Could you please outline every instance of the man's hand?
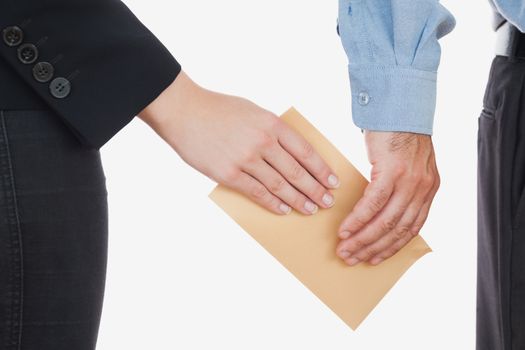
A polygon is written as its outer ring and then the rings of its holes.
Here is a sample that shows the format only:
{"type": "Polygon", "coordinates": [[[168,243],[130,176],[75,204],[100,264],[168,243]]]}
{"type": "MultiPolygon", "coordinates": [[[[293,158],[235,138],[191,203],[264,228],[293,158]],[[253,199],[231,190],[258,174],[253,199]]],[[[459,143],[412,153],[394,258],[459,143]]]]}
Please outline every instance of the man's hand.
{"type": "Polygon", "coordinates": [[[371,180],[364,193],[363,197],[358,201],[350,214],[345,218],[340,226],[338,234],[342,240],[337,247],[337,254],[350,266],[367,261],[375,266],[396,253],[418,234],[427,218],[432,201],[439,187],[440,183],[431,136],[422,134],[398,132],[379,132],[365,131],[365,136],[369,160],[372,165],[371,180]]]}

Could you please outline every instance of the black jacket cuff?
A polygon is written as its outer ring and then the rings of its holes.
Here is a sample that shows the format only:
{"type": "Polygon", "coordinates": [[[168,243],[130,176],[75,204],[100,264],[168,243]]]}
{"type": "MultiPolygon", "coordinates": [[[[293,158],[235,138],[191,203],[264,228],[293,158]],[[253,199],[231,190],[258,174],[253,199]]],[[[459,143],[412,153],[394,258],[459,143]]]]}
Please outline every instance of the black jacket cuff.
{"type": "Polygon", "coordinates": [[[137,18],[122,1],[114,0],[27,0],[17,2],[16,6],[0,5],[0,30],[4,30],[0,47],[0,55],[18,74],[60,117],[85,146],[99,149],[173,82],[181,70],[181,66],[168,50],[137,18]]]}

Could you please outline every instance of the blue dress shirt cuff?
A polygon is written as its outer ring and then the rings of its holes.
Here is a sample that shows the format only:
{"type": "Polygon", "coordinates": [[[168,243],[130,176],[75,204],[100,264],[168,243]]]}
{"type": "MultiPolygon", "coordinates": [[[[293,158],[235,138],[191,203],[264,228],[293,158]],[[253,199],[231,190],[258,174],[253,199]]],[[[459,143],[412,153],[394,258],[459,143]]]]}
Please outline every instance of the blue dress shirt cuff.
{"type": "Polygon", "coordinates": [[[437,72],[415,69],[411,67],[366,65],[348,64],[352,96],[352,116],[354,124],[362,129],[377,131],[397,131],[421,133],[431,135],[433,128],[433,123],[436,101],[436,88],[437,72]]]}

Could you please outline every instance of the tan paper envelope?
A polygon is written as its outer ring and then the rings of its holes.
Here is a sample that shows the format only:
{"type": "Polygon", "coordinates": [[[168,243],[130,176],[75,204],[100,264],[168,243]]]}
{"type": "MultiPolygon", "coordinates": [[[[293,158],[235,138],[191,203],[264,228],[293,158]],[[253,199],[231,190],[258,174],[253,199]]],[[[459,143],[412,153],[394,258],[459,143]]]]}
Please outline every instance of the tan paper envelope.
{"type": "Polygon", "coordinates": [[[355,330],[411,265],[431,250],[421,237],[417,236],[399,252],[379,265],[373,266],[366,263],[351,267],[345,264],[336,254],[336,247],[339,241],[337,230],[342,220],[346,217],[363,193],[368,182],[350,162],[316,129],[293,108],[280,116],[283,120],[310,142],[341,179],[341,186],[333,192],[336,201],[331,209],[320,209],[318,213],[311,216],[304,215],[294,211],[290,215],[281,216],[270,212],[251,201],[246,197],[220,184],[208,196],[237,222],[250,235],[294,275],[349,326],[355,330]]]}

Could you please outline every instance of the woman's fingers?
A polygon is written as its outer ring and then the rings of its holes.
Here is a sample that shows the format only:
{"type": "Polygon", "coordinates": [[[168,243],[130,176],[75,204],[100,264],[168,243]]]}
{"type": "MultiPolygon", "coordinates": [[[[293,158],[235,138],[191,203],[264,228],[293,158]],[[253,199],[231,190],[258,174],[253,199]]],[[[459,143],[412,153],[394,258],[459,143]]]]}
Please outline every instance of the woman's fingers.
{"type": "Polygon", "coordinates": [[[267,188],[260,182],[245,172],[239,170],[231,173],[223,183],[227,186],[243,194],[253,201],[274,213],[281,215],[289,214],[292,208],[281,200],[276,196],[269,192],[267,188]]]}
{"type": "Polygon", "coordinates": [[[273,212],[284,213],[294,209],[306,215],[315,214],[320,208],[330,208],[334,203],[334,197],[326,187],[338,187],[340,181],[317,153],[302,137],[297,134],[283,122],[273,120],[268,131],[255,133],[250,138],[245,134],[240,135],[240,139],[245,145],[244,150],[239,158],[234,155],[233,159],[237,158],[234,166],[228,174],[220,176],[219,182],[237,190],[273,212]],[[280,143],[281,138],[295,154],[293,154],[280,143]],[[306,169],[305,163],[311,168],[306,169]],[[317,177],[325,179],[320,181],[317,177]]]}
{"type": "Polygon", "coordinates": [[[294,187],[276,170],[262,159],[251,163],[245,164],[242,168],[243,171],[250,175],[262,184],[263,184],[268,191],[293,208],[304,214],[310,215],[316,213],[318,210],[318,205],[294,187]]]}
{"type": "Polygon", "coordinates": [[[277,134],[279,144],[294,158],[322,185],[327,188],[338,188],[340,183],[338,178],[334,172],[327,164],[308,141],[283,122],[284,123],[278,123],[277,134]]]}
{"type": "MultiPolygon", "coordinates": [[[[290,184],[318,205],[324,208],[330,208],[334,203],[334,196],[306,170],[303,166],[278,144],[276,146],[264,151],[263,154],[264,160],[283,176],[290,184]]],[[[282,197],[281,198],[286,201],[286,199],[282,197]]]]}

